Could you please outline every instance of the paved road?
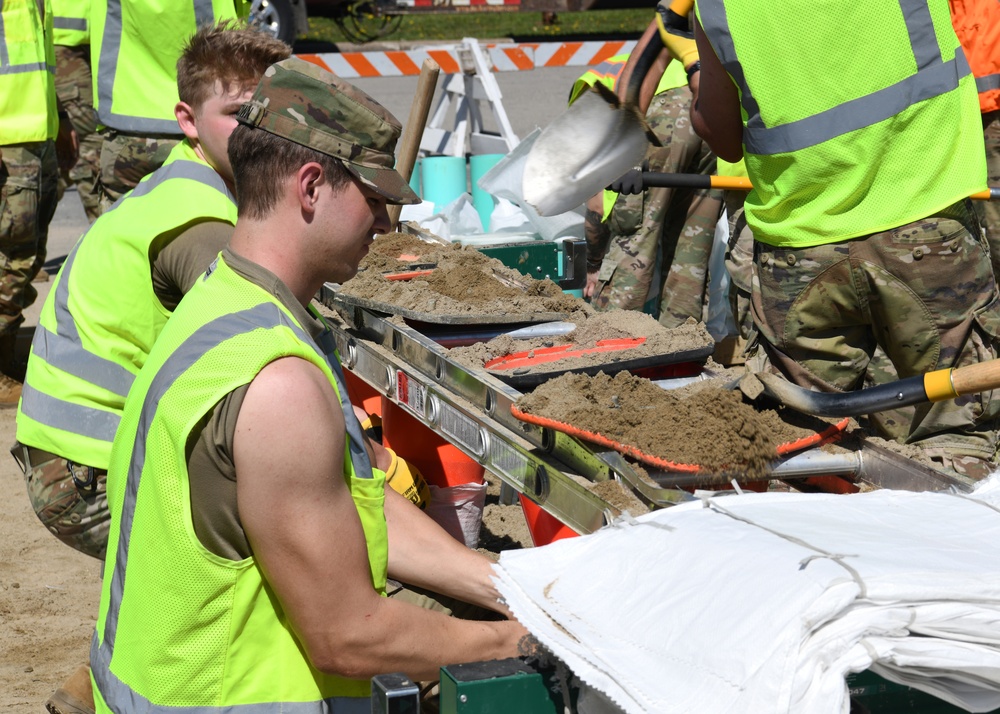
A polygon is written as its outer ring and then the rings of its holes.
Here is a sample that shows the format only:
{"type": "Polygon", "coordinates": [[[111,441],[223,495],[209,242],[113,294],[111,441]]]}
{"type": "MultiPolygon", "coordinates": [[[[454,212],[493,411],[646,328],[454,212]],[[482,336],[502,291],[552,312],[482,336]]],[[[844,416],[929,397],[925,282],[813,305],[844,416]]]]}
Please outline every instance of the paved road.
{"type": "MultiPolygon", "coordinates": [[[[502,104],[514,133],[521,139],[537,127],[543,128],[564,110],[572,83],[582,74],[585,68],[577,67],[559,67],[517,72],[503,72],[494,74],[502,94],[502,104]]],[[[417,77],[356,79],[351,81],[383,104],[404,124],[407,120],[417,83],[417,77]]],[[[489,114],[488,104],[483,101],[484,125],[488,131],[498,131],[498,127],[489,114]]],[[[441,74],[432,108],[432,113],[440,98],[446,76],[441,74]]]]}
{"type": "MultiPolygon", "coordinates": [[[[561,67],[518,72],[495,73],[502,95],[502,104],[514,133],[521,139],[537,127],[543,128],[564,110],[570,87],[583,70],[578,67],[561,67]]],[[[50,229],[48,257],[50,267],[57,267],[80,235],[87,229],[87,222],[76,191],[71,189],[64,195],[50,229]]],[[[383,104],[404,124],[407,120],[417,84],[417,77],[354,79],[355,84],[383,104]]],[[[488,105],[484,101],[483,106],[485,130],[495,132],[499,130],[490,113],[488,105]]],[[[432,108],[436,108],[446,76],[441,74],[432,108]]]]}

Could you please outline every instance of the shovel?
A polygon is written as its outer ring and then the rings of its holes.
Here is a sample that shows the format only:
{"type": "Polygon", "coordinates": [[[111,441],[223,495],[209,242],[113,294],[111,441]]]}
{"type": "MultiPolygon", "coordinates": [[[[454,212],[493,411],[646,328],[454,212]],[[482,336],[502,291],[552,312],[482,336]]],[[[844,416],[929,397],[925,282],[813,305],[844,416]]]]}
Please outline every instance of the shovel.
{"type": "Polygon", "coordinates": [[[857,416],[900,407],[957,398],[958,396],[991,390],[1000,386],[1000,358],[963,367],[938,370],[865,389],[844,393],[829,393],[813,391],[794,385],[777,375],[764,373],[754,375],[763,387],[763,393],[791,408],[810,415],[834,417],[857,416]]]}
{"type": "MultiPolygon", "coordinates": [[[[749,191],[753,188],[748,178],[740,176],[726,176],[698,174],[668,173],[654,172],[642,172],[642,188],[654,187],[677,188],[743,190],[749,191]]],[[[1000,200],[1000,186],[990,186],[984,190],[970,195],[970,198],[977,200],[1000,200]]]]}
{"type": "MultiPolygon", "coordinates": [[[[522,180],[522,194],[525,201],[541,216],[551,216],[577,208],[627,171],[640,163],[650,145],[652,135],[638,107],[639,97],[643,81],[664,46],[654,38],[638,56],[622,103],[612,91],[597,83],[543,130],[535,141],[526,159],[522,180]]],[[[693,0],[674,0],[670,8],[679,15],[687,15],[693,5],[693,0]]]]}

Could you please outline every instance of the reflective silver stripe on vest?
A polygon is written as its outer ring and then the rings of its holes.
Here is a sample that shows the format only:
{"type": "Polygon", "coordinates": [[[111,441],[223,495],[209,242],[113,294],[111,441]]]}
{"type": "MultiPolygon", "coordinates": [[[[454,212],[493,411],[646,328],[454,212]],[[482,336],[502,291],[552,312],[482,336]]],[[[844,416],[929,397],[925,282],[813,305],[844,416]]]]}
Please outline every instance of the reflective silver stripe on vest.
{"type": "MultiPolygon", "coordinates": [[[[231,705],[226,707],[175,707],[155,706],[133,691],[111,672],[110,665],[113,653],[122,598],[137,494],[146,458],[146,439],[161,400],[177,379],[206,353],[231,338],[259,329],[288,328],[301,341],[310,346],[332,366],[337,363],[274,303],[263,303],[247,310],[222,316],[200,327],[175,350],[158,370],[145,394],[128,469],[114,569],[111,579],[108,610],[105,617],[104,642],[101,646],[95,630],[91,651],[91,668],[105,702],[116,712],[140,711],[165,714],[192,713],[262,714],[275,711],[276,704],[231,705]]],[[[322,701],[298,703],[281,703],[280,711],[298,714],[357,712],[370,713],[370,700],[348,697],[337,697],[322,701]]],[[[355,432],[360,439],[360,426],[349,402],[342,375],[335,369],[334,374],[339,389],[349,436],[353,442],[355,432]]],[[[366,451],[363,462],[353,461],[355,450],[351,448],[352,462],[357,475],[372,477],[366,451]]]]}
{"type": "Polygon", "coordinates": [[[233,714],[273,714],[279,711],[283,714],[371,714],[372,708],[370,698],[334,697],[321,701],[244,704],[221,707],[157,706],[131,689],[114,675],[109,668],[110,652],[99,647],[96,631],[92,638],[90,657],[91,670],[106,704],[117,714],[130,714],[135,711],[147,714],[233,714]]]}
{"type": "MultiPolygon", "coordinates": [[[[117,114],[112,111],[112,98],[118,63],[120,58],[123,23],[122,14],[122,0],[108,0],[107,9],[98,66],[98,118],[102,124],[121,131],[136,133],[180,135],[180,131],[175,120],[117,114]]],[[[193,5],[197,27],[214,22],[214,12],[211,0],[194,0],[193,5]]]]}
{"type": "Polygon", "coordinates": [[[223,194],[235,205],[237,201],[220,175],[209,166],[198,162],[187,160],[178,160],[161,167],[129,192],[122,196],[109,210],[114,210],[122,201],[131,197],[138,198],[147,195],[164,182],[173,179],[186,179],[196,181],[223,194]]]}
{"type": "Polygon", "coordinates": [[[6,67],[9,63],[9,55],[6,41],[5,26],[2,10],[2,3],[0,3],[0,67],[6,67]]]}
{"type": "Polygon", "coordinates": [[[79,31],[87,31],[87,20],[83,18],[67,17],[53,16],[53,28],[55,29],[79,31]]]}
{"type": "Polygon", "coordinates": [[[701,22],[723,65],[740,89],[742,105],[747,115],[743,138],[746,151],[759,155],[788,153],[814,146],[850,132],[873,125],[890,118],[916,103],[939,96],[957,88],[960,80],[971,73],[965,54],[959,46],[954,59],[943,63],[937,41],[930,12],[925,0],[899,0],[918,71],[895,84],[864,96],[844,102],[812,116],[774,127],[764,126],[758,104],[749,87],[735,51],[723,0],[699,0],[701,22]]]}
{"type": "Polygon", "coordinates": [[[115,413],[75,404],[44,393],[24,384],[22,388],[22,411],[25,415],[50,427],[109,443],[113,441],[121,416],[115,413]]]}
{"type": "Polygon", "coordinates": [[[996,89],[1000,89],[1000,73],[996,74],[988,75],[976,78],[976,84],[977,92],[981,93],[996,89]]]}
{"type": "Polygon", "coordinates": [[[54,67],[49,66],[44,62],[30,63],[15,65],[6,65],[0,66],[0,75],[7,75],[25,73],[47,70],[54,73],[54,67]]]}
{"type": "MultiPolygon", "coordinates": [[[[55,334],[41,325],[37,325],[32,341],[31,352],[49,365],[113,393],[125,399],[134,380],[134,375],[123,366],[89,351],[83,347],[75,320],[69,307],[69,284],[81,240],[69,253],[61,270],[61,276],[53,298],[56,323],[55,334]]],[[[39,423],[83,436],[111,442],[118,424],[117,416],[112,427],[107,411],[69,403],[25,386],[22,396],[21,409],[24,414],[39,423]],[[75,417],[71,420],[66,420],[69,413],[75,417]]],[[[116,202],[115,207],[131,197],[140,197],[148,194],[168,180],[183,179],[196,181],[225,194],[235,204],[233,197],[219,174],[204,164],[187,160],[178,160],[164,166],[116,202]]]]}

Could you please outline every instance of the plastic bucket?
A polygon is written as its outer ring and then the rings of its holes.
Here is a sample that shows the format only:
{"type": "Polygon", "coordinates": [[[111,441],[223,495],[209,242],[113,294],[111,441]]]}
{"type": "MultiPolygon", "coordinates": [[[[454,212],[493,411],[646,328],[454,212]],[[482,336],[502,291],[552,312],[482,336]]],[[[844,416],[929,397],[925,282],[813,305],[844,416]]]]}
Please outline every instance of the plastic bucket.
{"type": "Polygon", "coordinates": [[[484,231],[489,231],[491,215],[495,205],[495,200],[493,196],[478,186],[479,179],[501,160],[506,155],[497,153],[491,154],[474,155],[469,158],[472,202],[480,217],[484,231]]]}
{"type": "Polygon", "coordinates": [[[557,540],[579,536],[576,532],[545,511],[523,494],[518,494],[523,513],[533,542],[536,547],[549,544],[557,540]]]}
{"type": "Polygon", "coordinates": [[[421,197],[439,207],[450,203],[467,191],[467,178],[466,161],[465,157],[442,156],[424,157],[421,161],[421,178],[422,192],[421,197]]]}

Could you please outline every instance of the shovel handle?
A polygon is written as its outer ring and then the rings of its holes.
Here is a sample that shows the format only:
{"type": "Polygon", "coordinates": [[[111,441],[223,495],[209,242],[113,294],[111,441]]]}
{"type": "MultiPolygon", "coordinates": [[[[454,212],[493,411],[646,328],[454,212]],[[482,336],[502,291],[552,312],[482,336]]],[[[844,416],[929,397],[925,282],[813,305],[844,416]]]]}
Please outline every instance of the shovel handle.
{"type": "MultiPolygon", "coordinates": [[[[749,178],[740,176],[726,176],[695,174],[649,172],[643,172],[642,177],[643,188],[656,187],[704,189],[749,190],[753,188],[749,178]]],[[[972,194],[970,198],[978,200],[1000,200],[1000,186],[992,186],[983,191],[972,194]]]]}
{"type": "Polygon", "coordinates": [[[938,370],[934,372],[927,373],[924,378],[924,388],[930,401],[939,401],[954,398],[962,395],[990,391],[1000,386],[1000,359],[994,359],[988,361],[954,369],[938,370]]]}

